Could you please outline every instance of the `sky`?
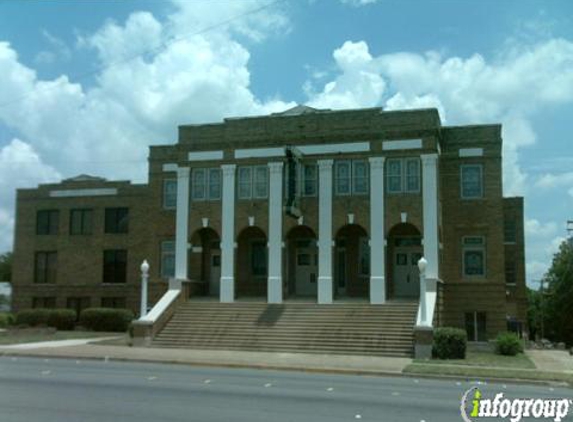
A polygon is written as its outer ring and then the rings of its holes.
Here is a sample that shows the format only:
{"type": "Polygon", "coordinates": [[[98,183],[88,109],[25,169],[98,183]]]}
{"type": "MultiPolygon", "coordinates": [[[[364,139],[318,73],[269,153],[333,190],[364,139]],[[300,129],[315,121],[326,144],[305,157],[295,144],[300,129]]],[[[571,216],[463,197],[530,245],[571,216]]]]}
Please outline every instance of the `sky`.
{"type": "Polygon", "coordinates": [[[566,221],[573,218],[573,151],[569,128],[573,113],[573,2],[566,0],[232,0],[14,1],[0,0],[0,252],[11,250],[13,241],[15,190],[84,173],[139,182],[146,182],[148,145],[175,143],[178,124],[217,122],[225,117],[259,115],[286,110],[296,104],[335,109],[379,106],[387,110],[432,107],[438,108],[444,125],[502,123],[505,196],[525,196],[525,220],[527,283],[534,288],[549,266],[553,255],[566,236],[566,221]]]}

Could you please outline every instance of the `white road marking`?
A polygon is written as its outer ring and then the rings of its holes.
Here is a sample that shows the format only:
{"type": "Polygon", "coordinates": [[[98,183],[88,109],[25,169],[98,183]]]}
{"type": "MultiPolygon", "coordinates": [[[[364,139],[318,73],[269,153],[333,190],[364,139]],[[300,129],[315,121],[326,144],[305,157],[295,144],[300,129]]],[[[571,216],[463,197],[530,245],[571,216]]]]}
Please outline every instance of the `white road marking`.
{"type": "Polygon", "coordinates": [[[157,377],[155,376],[149,376],[151,377],[147,377],[147,380],[151,381],[157,379],[157,377]]]}
{"type": "Polygon", "coordinates": [[[398,396],[401,394],[398,392],[392,392],[392,394],[390,395],[394,396],[398,396]]]}
{"type": "Polygon", "coordinates": [[[109,361],[109,356],[105,356],[104,361],[106,363],[110,362],[109,361]]]}
{"type": "Polygon", "coordinates": [[[49,359],[44,359],[44,362],[47,363],[49,362],[49,359]]]}
{"type": "Polygon", "coordinates": [[[45,370],[40,373],[43,375],[50,375],[51,373],[51,371],[49,370],[45,370]]]}
{"type": "Polygon", "coordinates": [[[355,417],[355,419],[360,419],[363,417],[359,414],[356,414],[355,417]]]}
{"type": "Polygon", "coordinates": [[[461,382],[456,382],[456,385],[459,386],[461,385],[461,382]]]}
{"type": "Polygon", "coordinates": [[[204,379],[204,384],[210,384],[211,382],[211,380],[210,379],[206,379],[205,381],[204,379]]]}
{"type": "Polygon", "coordinates": [[[333,387],[329,387],[328,389],[327,387],[327,391],[333,391],[334,390],[333,387]]]}
{"type": "Polygon", "coordinates": [[[414,383],[418,384],[416,383],[419,383],[419,381],[420,380],[416,379],[415,378],[414,383]]]}
{"type": "Polygon", "coordinates": [[[268,383],[264,385],[267,389],[268,388],[272,386],[272,384],[270,383],[268,383]]]}

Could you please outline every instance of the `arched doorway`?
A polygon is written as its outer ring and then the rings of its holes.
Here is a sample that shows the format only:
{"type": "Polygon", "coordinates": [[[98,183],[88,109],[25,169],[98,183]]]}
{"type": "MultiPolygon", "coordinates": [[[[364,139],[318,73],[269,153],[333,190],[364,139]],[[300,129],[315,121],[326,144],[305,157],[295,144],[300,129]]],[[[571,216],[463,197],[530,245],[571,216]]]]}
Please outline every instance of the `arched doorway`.
{"type": "Polygon", "coordinates": [[[220,238],[216,231],[211,228],[203,228],[194,232],[190,239],[191,247],[189,258],[189,271],[191,280],[199,281],[203,283],[202,293],[206,295],[215,296],[219,296],[219,288],[221,273],[221,261],[220,238]]]}
{"type": "Polygon", "coordinates": [[[407,223],[399,223],[390,230],[388,237],[388,272],[391,283],[389,284],[391,297],[398,298],[418,298],[420,291],[418,261],[423,256],[422,239],[420,232],[414,225],[407,223]]]}
{"type": "Polygon", "coordinates": [[[259,227],[251,226],[242,230],[238,237],[237,242],[236,281],[236,285],[237,297],[241,296],[254,297],[267,297],[268,255],[267,239],[265,234],[259,227]]]}
{"type": "Polygon", "coordinates": [[[307,226],[302,225],[292,228],[287,235],[287,274],[288,296],[309,297],[316,298],[318,290],[317,286],[318,272],[318,250],[316,242],[316,234],[307,226]]]}
{"type": "Polygon", "coordinates": [[[336,297],[369,297],[370,262],[370,251],[368,235],[365,229],[359,225],[355,224],[350,224],[342,227],[337,233],[335,238],[334,275],[334,292],[336,297]]]}

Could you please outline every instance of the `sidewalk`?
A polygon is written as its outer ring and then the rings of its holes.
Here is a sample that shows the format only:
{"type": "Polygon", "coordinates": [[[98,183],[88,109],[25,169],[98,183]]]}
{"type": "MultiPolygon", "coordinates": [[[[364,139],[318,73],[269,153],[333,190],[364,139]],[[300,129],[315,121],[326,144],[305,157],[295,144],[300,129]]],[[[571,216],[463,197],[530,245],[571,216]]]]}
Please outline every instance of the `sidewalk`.
{"type": "Polygon", "coordinates": [[[9,346],[0,346],[0,355],[13,356],[45,357],[79,359],[106,359],[126,361],[184,364],[206,366],[244,367],[266,369],[300,370],[305,371],[381,375],[401,375],[404,368],[413,361],[409,358],[339,355],[331,355],[295,353],[283,353],[236,351],[151,348],[139,348],[124,346],[96,344],[101,338],[86,344],[68,344],[69,340],[56,342],[36,343],[33,347],[23,348],[16,348],[9,346]]]}

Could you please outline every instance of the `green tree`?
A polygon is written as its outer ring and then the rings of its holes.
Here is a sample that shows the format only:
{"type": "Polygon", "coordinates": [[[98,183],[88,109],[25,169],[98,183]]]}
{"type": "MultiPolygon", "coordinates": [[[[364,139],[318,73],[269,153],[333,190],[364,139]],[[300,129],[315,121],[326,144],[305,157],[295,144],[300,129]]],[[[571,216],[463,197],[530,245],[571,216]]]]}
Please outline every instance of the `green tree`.
{"type": "Polygon", "coordinates": [[[546,337],[553,341],[564,342],[569,345],[573,345],[573,242],[564,241],[561,245],[559,250],[554,256],[551,267],[545,275],[544,280],[547,287],[543,300],[543,309],[546,337]]]}
{"type": "Polygon", "coordinates": [[[527,288],[527,292],[528,306],[527,315],[529,331],[529,339],[536,340],[539,335],[540,338],[542,334],[541,331],[541,321],[543,313],[541,308],[542,302],[541,297],[541,293],[537,290],[527,288]]]}
{"type": "Polygon", "coordinates": [[[12,252],[8,252],[0,255],[0,282],[5,281],[11,281],[12,267],[12,259],[13,255],[12,252]]]}

